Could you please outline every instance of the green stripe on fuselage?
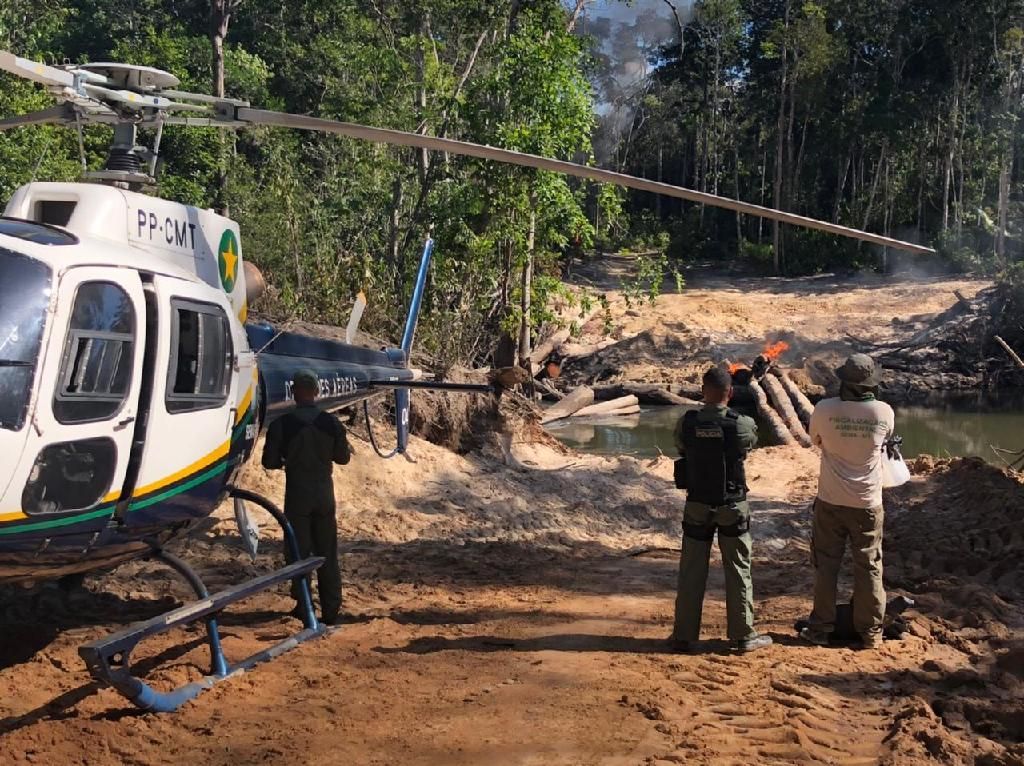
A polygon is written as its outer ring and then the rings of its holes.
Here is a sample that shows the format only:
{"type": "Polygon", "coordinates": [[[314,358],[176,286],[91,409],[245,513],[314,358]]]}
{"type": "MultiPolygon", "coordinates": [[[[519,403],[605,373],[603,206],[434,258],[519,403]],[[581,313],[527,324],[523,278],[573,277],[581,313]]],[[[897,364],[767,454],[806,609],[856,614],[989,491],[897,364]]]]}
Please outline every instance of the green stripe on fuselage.
{"type": "MultiPolygon", "coordinates": [[[[76,524],[111,515],[114,509],[114,503],[74,516],[26,524],[0,525],[0,536],[70,526],[76,524]]],[[[132,503],[128,507],[129,512],[143,509],[182,493],[225,471],[228,463],[222,459],[220,463],[198,475],[160,493],[132,503]]],[[[243,419],[234,429],[231,439],[233,443],[238,439],[253,417],[253,408],[250,407],[243,419]]]]}
{"type": "Polygon", "coordinates": [[[0,527],[0,535],[7,535],[71,525],[110,515],[114,508],[113,504],[101,508],[71,517],[14,526],[0,527]]]}
{"type": "Polygon", "coordinates": [[[225,471],[228,465],[227,461],[221,461],[220,463],[177,486],[163,492],[130,504],[128,510],[135,511],[149,507],[161,501],[171,498],[188,490],[225,471]]]}

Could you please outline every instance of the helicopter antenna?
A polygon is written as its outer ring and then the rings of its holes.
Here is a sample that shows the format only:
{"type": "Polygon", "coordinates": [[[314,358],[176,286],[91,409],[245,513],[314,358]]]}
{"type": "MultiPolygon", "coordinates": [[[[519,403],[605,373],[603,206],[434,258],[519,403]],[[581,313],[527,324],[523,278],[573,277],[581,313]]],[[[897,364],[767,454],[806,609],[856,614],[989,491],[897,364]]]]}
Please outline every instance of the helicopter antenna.
{"type": "Polygon", "coordinates": [[[101,63],[53,67],[0,51],[0,69],[43,85],[59,103],[57,107],[22,116],[0,120],[0,130],[27,125],[51,123],[63,124],[90,123],[113,124],[116,132],[104,170],[88,176],[109,183],[136,185],[154,182],[151,174],[156,168],[156,156],[163,125],[196,126],[238,129],[261,125],[335,134],[370,142],[409,147],[512,164],[668,196],[918,254],[934,254],[934,248],[717,195],[585,165],[480,144],[306,116],[250,108],[249,102],[176,90],[180,82],[174,75],[154,68],[115,63],[101,63]],[[135,144],[138,128],[154,128],[158,134],[155,149],[148,155],[135,144]],[[148,158],[150,175],[141,172],[144,158],[148,158]]]}

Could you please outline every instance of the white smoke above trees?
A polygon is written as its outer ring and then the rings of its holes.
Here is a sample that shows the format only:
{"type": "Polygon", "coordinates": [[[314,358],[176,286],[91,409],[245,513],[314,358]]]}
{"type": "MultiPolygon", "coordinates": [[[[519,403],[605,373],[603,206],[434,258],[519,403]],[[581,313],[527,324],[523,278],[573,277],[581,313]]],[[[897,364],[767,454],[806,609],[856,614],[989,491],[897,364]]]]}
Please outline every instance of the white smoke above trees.
{"type": "Polygon", "coordinates": [[[600,123],[593,145],[597,161],[605,166],[612,161],[615,150],[630,128],[638,101],[645,91],[651,71],[663,48],[678,41],[681,25],[688,21],[692,12],[692,0],[598,0],[586,7],[585,14],[576,28],[578,32],[594,39],[594,67],[592,78],[596,90],[600,123]]]}

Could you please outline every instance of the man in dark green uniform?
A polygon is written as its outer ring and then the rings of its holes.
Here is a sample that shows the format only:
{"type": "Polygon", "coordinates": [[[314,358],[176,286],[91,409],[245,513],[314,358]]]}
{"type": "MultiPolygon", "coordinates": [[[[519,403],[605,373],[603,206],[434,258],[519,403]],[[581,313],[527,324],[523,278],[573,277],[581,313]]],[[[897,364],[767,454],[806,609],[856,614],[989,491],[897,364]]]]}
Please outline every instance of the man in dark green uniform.
{"type": "Polygon", "coordinates": [[[683,551],[679,573],[674,628],[670,643],[672,650],[685,652],[699,639],[702,609],[712,543],[717,531],[726,582],[727,635],[736,651],[748,652],[772,645],[771,637],[757,633],[754,627],[751,561],[750,510],[747,502],[744,463],[747,452],[757,444],[756,425],[751,418],[735,413],[727,407],[732,387],[731,377],[725,370],[715,367],[707,371],[703,378],[704,408],[685,413],[675,428],[675,442],[682,458],[677,468],[677,486],[687,489],[683,526],[683,551]]]}
{"type": "MultiPolygon", "coordinates": [[[[317,571],[318,590],[323,622],[329,625],[338,623],[341,604],[341,577],[337,548],[336,508],[332,476],[334,463],[341,465],[349,463],[351,453],[345,428],[335,416],[319,410],[315,403],[319,390],[319,381],[315,372],[304,370],[294,375],[292,391],[296,409],[270,424],[267,432],[262,459],[263,466],[268,469],[284,468],[286,475],[285,513],[295,533],[301,557],[322,556],[326,561],[317,571]]],[[[298,589],[293,584],[292,595],[298,602],[298,589]]]]}

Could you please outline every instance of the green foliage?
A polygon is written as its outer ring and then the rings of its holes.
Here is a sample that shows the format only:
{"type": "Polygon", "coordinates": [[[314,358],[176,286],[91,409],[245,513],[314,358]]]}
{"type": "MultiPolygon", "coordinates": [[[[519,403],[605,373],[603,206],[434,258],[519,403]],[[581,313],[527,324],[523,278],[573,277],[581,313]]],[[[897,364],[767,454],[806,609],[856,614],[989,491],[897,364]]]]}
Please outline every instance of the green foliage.
{"type": "MultiPolygon", "coordinates": [[[[957,267],[989,271],[998,242],[972,233],[976,209],[986,208],[998,219],[1001,171],[1009,172],[1007,259],[1024,254],[1019,204],[1024,192],[1024,0],[996,0],[985,4],[904,0],[853,2],[839,0],[697,0],[681,46],[675,40],[663,47],[649,83],[635,99],[633,129],[623,133],[616,157],[626,157],[625,169],[650,178],[655,157],[660,180],[895,236],[937,243],[957,267]]],[[[651,212],[671,235],[670,256],[763,261],[773,240],[772,224],[718,210],[632,194],[625,209],[634,220],[651,212]]],[[[808,273],[837,268],[878,268],[884,258],[880,247],[852,246],[835,237],[823,237],[783,226],[781,264],[786,273],[808,273]]]]}
{"type": "Polygon", "coordinates": [[[740,241],[739,254],[742,261],[750,264],[758,271],[765,274],[769,273],[772,267],[773,257],[772,248],[771,244],[765,243],[759,243],[745,239],[740,241]]]}
{"type": "Polygon", "coordinates": [[[681,292],[685,283],[682,274],[675,268],[670,265],[668,257],[664,252],[654,254],[638,254],[635,261],[635,269],[633,277],[623,285],[623,295],[628,306],[635,304],[654,304],[658,296],[662,292],[666,278],[671,278],[677,292],[681,292]]]}
{"type": "MultiPolygon", "coordinates": [[[[514,327],[519,319],[520,272],[531,257],[534,276],[529,321],[533,327],[549,319],[546,301],[563,290],[558,278],[566,252],[592,247],[595,230],[585,211],[589,188],[559,176],[471,160],[357,142],[333,136],[255,128],[228,136],[212,129],[167,127],[161,140],[160,195],[203,207],[224,201],[241,227],[243,253],[263,270],[272,290],[259,309],[279,317],[343,323],[359,290],[370,300],[363,326],[380,337],[397,341],[423,241],[431,227],[438,245],[418,340],[441,365],[484,360],[499,326],[514,327]],[[527,248],[532,217],[535,234],[532,253],[527,248]]],[[[594,98],[586,74],[586,40],[566,31],[567,11],[558,0],[525,3],[510,17],[508,7],[483,8],[466,0],[418,0],[412,3],[369,4],[347,0],[243,1],[233,14],[225,43],[226,92],[257,106],[486,143],[568,159],[590,156],[594,98]]],[[[163,68],[180,77],[184,89],[210,93],[214,75],[209,3],[192,0],[10,0],[0,5],[0,45],[19,54],[54,61],[118,60],[163,68]]],[[[0,133],[0,197],[33,178],[74,180],[80,171],[75,133],[54,127],[0,133]]],[[[49,97],[28,83],[0,76],[0,116],[19,114],[50,105],[49,97]]],[[[99,168],[105,157],[110,130],[90,127],[85,132],[87,164],[99,168]]]]}

